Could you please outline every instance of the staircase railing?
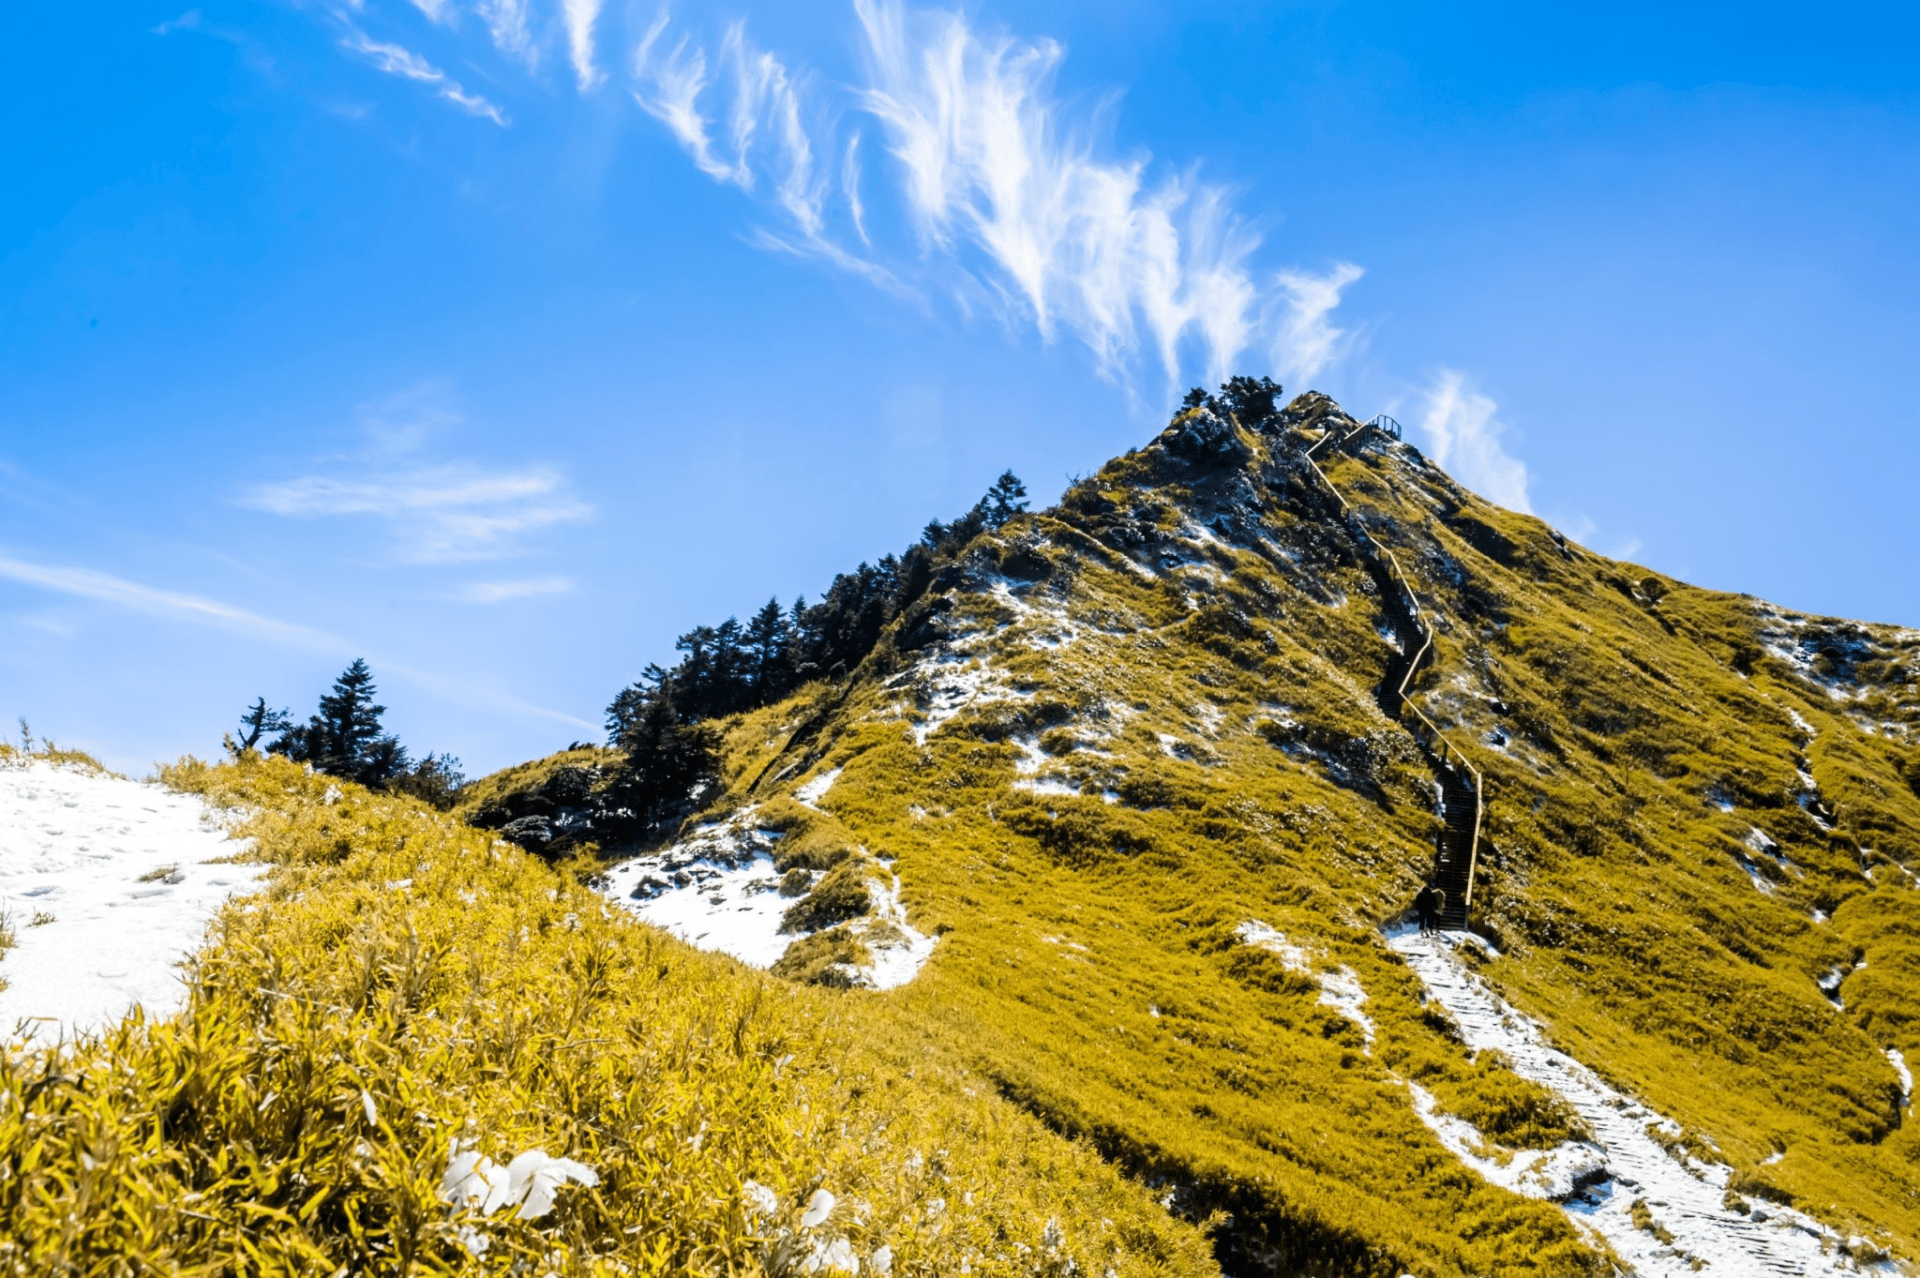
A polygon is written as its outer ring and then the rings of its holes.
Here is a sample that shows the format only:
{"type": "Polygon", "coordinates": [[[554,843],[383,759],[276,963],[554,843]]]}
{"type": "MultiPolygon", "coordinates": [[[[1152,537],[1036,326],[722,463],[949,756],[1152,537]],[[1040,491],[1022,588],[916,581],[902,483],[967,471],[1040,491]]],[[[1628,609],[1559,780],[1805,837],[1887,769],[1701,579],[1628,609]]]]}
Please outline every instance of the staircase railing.
{"type": "Polygon", "coordinates": [[[1305,460],[1340,505],[1342,512],[1390,568],[1390,574],[1406,596],[1406,605],[1422,641],[1395,691],[1396,703],[1413,714],[1432,739],[1439,743],[1442,762],[1455,759],[1473,781],[1474,815],[1468,854],[1465,895],[1462,904],[1463,918],[1470,915],[1473,886],[1477,867],[1477,851],[1484,809],[1482,773],[1408,694],[1412,683],[1433,650],[1435,633],[1427,621],[1411,582],[1391,550],[1374,538],[1349,502],[1315,460],[1315,454],[1337,437],[1342,448],[1368,429],[1382,429],[1379,417],[1341,436],[1331,426],[1304,453],[1305,460]]]}

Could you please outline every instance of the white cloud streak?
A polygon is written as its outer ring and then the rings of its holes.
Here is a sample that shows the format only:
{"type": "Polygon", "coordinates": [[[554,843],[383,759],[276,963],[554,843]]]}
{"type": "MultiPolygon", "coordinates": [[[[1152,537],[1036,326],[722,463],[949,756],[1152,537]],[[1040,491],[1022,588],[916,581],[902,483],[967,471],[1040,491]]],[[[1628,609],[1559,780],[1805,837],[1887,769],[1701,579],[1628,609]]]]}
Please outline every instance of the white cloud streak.
{"type": "Polygon", "coordinates": [[[1363,269],[1348,262],[1335,263],[1323,276],[1294,270],[1280,273],[1276,280],[1284,295],[1285,313],[1276,323],[1271,362],[1284,381],[1308,383],[1343,357],[1354,335],[1332,324],[1330,318],[1345,289],[1364,275],[1363,269]]]}
{"type": "Polygon", "coordinates": [[[842,192],[847,204],[853,228],[864,246],[871,247],[871,241],[865,226],[865,211],[860,192],[861,172],[858,153],[861,136],[856,130],[849,139],[843,153],[841,180],[842,192]]]}
{"type": "Polygon", "coordinates": [[[1076,130],[1051,90],[1064,51],[1057,43],[979,37],[958,14],[909,15],[892,0],[854,0],[865,42],[869,82],[860,95],[865,110],[879,122],[903,174],[906,205],[924,250],[982,254],[1004,296],[1019,305],[1047,340],[1063,325],[1082,337],[1104,372],[1117,373],[1148,343],[1169,380],[1178,379],[1182,342],[1199,341],[1210,377],[1223,377],[1247,344],[1256,294],[1245,266],[1259,239],[1230,209],[1224,191],[1179,174],[1148,183],[1145,161],[1099,159],[1084,127],[1076,130]]]}
{"type": "Polygon", "coordinates": [[[427,60],[401,45],[374,40],[356,28],[349,27],[349,33],[341,44],[383,73],[433,86],[439,96],[473,115],[489,119],[504,128],[508,122],[503,112],[482,96],[470,93],[427,60]]]}
{"type": "Polygon", "coordinates": [[[346,640],[319,630],[277,620],[204,597],[147,586],[92,569],[46,565],[0,556],[0,577],[56,592],[106,603],[148,615],[209,625],[251,637],[310,651],[338,655],[346,653],[352,647],[346,640]]]}
{"type": "MultiPolygon", "coordinates": [[[[39,564],[0,555],[0,580],[12,580],[54,592],[97,601],[149,616],[207,626],[336,659],[362,654],[363,649],[346,638],[297,624],[280,621],[206,597],[155,588],[92,569],[39,564]]],[[[474,686],[470,681],[412,669],[377,659],[378,669],[429,691],[452,704],[503,712],[596,730],[598,725],[565,712],[537,705],[508,694],[474,686]]]]}
{"type": "Polygon", "coordinates": [[[575,587],[570,579],[561,576],[530,580],[478,582],[470,583],[453,592],[451,598],[459,602],[484,605],[489,605],[536,597],[570,593],[575,587]]]}
{"type": "Polygon", "coordinates": [[[640,43],[634,58],[634,76],[642,85],[634,91],[636,103],[666,126],[701,171],[711,178],[751,189],[751,172],[720,162],[714,155],[706,118],[699,112],[698,101],[708,82],[706,56],[683,35],[667,53],[660,44],[670,20],[662,12],[640,43]]]}
{"type": "MultiPolygon", "coordinates": [[[[821,261],[908,300],[944,293],[967,316],[984,310],[1051,343],[1064,338],[1083,343],[1104,376],[1130,385],[1146,373],[1177,389],[1191,372],[1215,383],[1239,371],[1270,371],[1300,388],[1340,366],[1356,337],[1331,317],[1361,269],[1341,261],[1322,272],[1255,267],[1263,237],[1227,187],[1202,180],[1196,166],[1172,171],[1144,152],[1118,153],[1102,139],[1114,97],[1083,110],[1056,88],[1066,50],[1055,40],[1020,38],[981,24],[963,12],[911,9],[901,0],[850,0],[859,71],[850,85],[825,84],[790,58],[757,45],[745,20],[681,30],[664,9],[635,27],[628,86],[637,105],[661,124],[701,174],[754,198],[766,215],[745,237],[752,245],[821,261]]],[[[461,13],[478,16],[496,48],[536,70],[543,48],[563,33],[574,77],[583,93],[605,80],[596,45],[619,39],[602,28],[636,18],[599,0],[557,0],[538,23],[530,0],[412,0],[430,20],[452,29],[461,13]]],[[[385,71],[434,85],[447,100],[505,123],[505,115],[408,49],[355,34],[347,46],[385,71]]]]}
{"type": "Polygon", "coordinates": [[[561,473],[547,466],[508,472],[486,472],[469,463],[453,463],[375,477],[314,475],[257,487],[243,496],[242,505],[287,517],[372,516],[392,524],[401,561],[420,564],[467,562],[502,558],[521,553],[523,535],[550,526],[581,521],[591,516],[593,508],[563,495],[561,473]]]}
{"type": "Polygon", "coordinates": [[[602,0],[562,0],[562,15],[566,29],[570,59],[575,70],[578,86],[583,91],[592,90],[605,76],[596,68],[594,58],[594,27],[602,6],[602,0]]]}
{"type": "Polygon", "coordinates": [[[531,71],[538,66],[539,50],[534,41],[529,18],[528,0],[477,0],[475,10],[487,27],[496,49],[521,62],[531,71]]]}
{"type": "Polygon", "coordinates": [[[1087,345],[1103,375],[1128,381],[1144,359],[1173,384],[1190,363],[1222,381],[1253,348],[1296,377],[1316,377],[1344,355],[1347,335],[1327,318],[1358,269],[1342,262],[1323,277],[1293,270],[1260,284],[1249,265],[1261,239],[1222,187],[1201,182],[1191,171],[1152,176],[1150,157],[1104,157],[1094,139],[1104,110],[1079,118],[1053,89],[1064,51],[1057,42],[979,33],[962,14],[908,11],[896,0],[853,0],[864,73],[843,109],[824,109],[811,79],[753,43],[740,21],[724,28],[715,62],[689,34],[671,37],[664,13],[648,29],[634,56],[635,100],[666,127],[703,174],[767,199],[782,225],[756,229],[749,242],[822,260],[903,296],[919,295],[910,278],[928,275],[970,313],[982,300],[1010,323],[1029,323],[1046,342],[1068,333],[1087,345]],[[919,255],[909,266],[876,250],[860,160],[861,120],[877,130],[898,185],[891,187],[919,255]],[[818,157],[838,155],[839,198],[831,207],[818,157]]]}
{"type": "Polygon", "coordinates": [[[1528,496],[1529,475],[1524,463],[1506,451],[1502,438],[1507,427],[1497,418],[1497,403],[1470,387],[1463,373],[1443,368],[1425,393],[1425,409],[1419,425],[1433,460],[1468,487],[1495,502],[1516,511],[1532,513],[1528,496]]]}

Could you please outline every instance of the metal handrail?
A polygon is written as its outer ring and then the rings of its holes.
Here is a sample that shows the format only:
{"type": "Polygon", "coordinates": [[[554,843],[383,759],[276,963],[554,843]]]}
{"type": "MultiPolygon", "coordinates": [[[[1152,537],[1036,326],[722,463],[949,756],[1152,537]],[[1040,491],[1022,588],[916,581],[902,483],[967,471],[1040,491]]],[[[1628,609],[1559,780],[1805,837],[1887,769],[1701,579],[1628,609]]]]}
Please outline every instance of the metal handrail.
{"type": "MultiPolygon", "coordinates": [[[[1390,565],[1392,575],[1405,593],[1410,614],[1422,637],[1422,643],[1396,690],[1399,703],[1410,710],[1442,747],[1442,760],[1454,756],[1473,779],[1475,808],[1463,911],[1469,913],[1477,865],[1477,850],[1484,810],[1482,774],[1467,757],[1409,696],[1410,685],[1433,647],[1434,631],[1423,619],[1423,612],[1410,580],[1401,568],[1395,555],[1369,532],[1363,523],[1356,519],[1355,523],[1360,533],[1390,565]]],[[[1354,515],[1354,509],[1316,461],[1313,455],[1335,437],[1336,432],[1330,426],[1315,443],[1305,450],[1304,456],[1311,468],[1340,504],[1343,513],[1354,515]]],[[[1339,438],[1343,446],[1375,423],[1369,422],[1339,438]]]]}

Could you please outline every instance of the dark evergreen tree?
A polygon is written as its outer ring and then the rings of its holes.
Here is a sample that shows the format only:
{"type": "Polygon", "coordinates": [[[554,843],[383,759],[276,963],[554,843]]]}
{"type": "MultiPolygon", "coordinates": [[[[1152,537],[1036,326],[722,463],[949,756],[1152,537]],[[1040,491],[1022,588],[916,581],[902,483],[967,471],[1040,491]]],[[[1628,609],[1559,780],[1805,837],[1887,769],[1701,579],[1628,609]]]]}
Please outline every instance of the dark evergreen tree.
{"type": "Polygon", "coordinates": [[[459,760],[450,754],[429,754],[391,781],[388,788],[395,792],[410,795],[443,810],[452,807],[465,780],[459,760]]]}
{"type": "Polygon", "coordinates": [[[751,705],[752,692],[752,661],[744,646],[744,631],[737,619],[730,616],[723,624],[715,629],[712,678],[705,718],[734,713],[751,705]]]}
{"type": "Polygon", "coordinates": [[[733,617],[718,626],[697,626],[675,640],[680,659],[670,670],[650,663],[639,680],[619,693],[607,709],[608,741],[626,754],[626,766],[609,791],[634,821],[651,828],[685,807],[694,788],[714,775],[715,738],[707,720],[768,704],[813,679],[846,675],[869,656],[886,627],[930,589],[942,559],[958,554],[981,532],[1000,528],[1028,506],[1025,485],[1009,469],[967,513],[952,522],[930,521],[918,542],[899,556],[889,555],[836,576],[817,604],[798,596],[784,613],[777,599],[768,601],[744,627],[733,617]]]}
{"type": "Polygon", "coordinates": [[[364,659],[356,659],[335,681],[331,692],[320,699],[319,710],[306,724],[291,727],[269,747],[270,751],[313,766],[316,770],[376,787],[383,786],[408,770],[407,752],[396,739],[382,732],[381,717],[387,708],[374,702],[376,688],[364,659]]]}
{"type": "Polygon", "coordinates": [[[1221,386],[1220,399],[1244,427],[1257,428],[1277,414],[1277,402],[1284,389],[1268,377],[1254,378],[1243,376],[1234,376],[1221,386]]]}
{"type": "Polygon", "coordinates": [[[1201,387],[1192,387],[1181,400],[1181,408],[1186,409],[1193,409],[1209,404],[1213,397],[1201,387]]]}
{"type": "Polygon", "coordinates": [[[286,732],[291,725],[289,711],[269,709],[262,695],[241,717],[238,737],[229,737],[229,743],[235,756],[260,746],[266,736],[286,732]]]}
{"type": "Polygon", "coordinates": [[[618,798],[642,827],[652,827],[687,805],[695,787],[715,775],[716,747],[712,728],[683,720],[670,696],[642,696],[633,716],[622,723],[613,743],[627,754],[628,766],[615,786],[618,798]]]}
{"type": "Polygon", "coordinates": [[[751,667],[751,681],[755,702],[765,704],[784,694],[789,665],[791,628],[776,597],[768,601],[746,626],[744,641],[751,667]]]}
{"type": "Polygon", "coordinates": [[[1027,506],[1027,491],[1021,480],[1010,470],[1005,470],[982,499],[987,528],[998,531],[1012,516],[1025,510],[1027,506]]]}

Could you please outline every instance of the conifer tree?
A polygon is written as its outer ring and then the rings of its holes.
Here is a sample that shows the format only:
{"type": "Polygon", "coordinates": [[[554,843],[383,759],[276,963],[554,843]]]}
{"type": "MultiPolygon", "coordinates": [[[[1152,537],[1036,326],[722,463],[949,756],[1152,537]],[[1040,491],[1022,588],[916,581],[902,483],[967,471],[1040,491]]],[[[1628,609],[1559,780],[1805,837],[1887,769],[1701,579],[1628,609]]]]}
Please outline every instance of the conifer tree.
{"type": "Polygon", "coordinates": [[[771,703],[812,679],[844,677],[871,654],[885,628],[930,590],[941,561],[961,552],[979,533],[998,529],[1027,507],[1027,490],[1016,474],[1007,469],[968,512],[950,523],[933,520],[906,551],[837,575],[817,604],[798,596],[784,612],[777,598],[768,601],[744,626],[734,617],[718,626],[696,626],[675,640],[681,659],[669,670],[650,663],[639,680],[621,691],[607,709],[608,741],[626,753],[627,765],[617,785],[621,803],[643,824],[657,823],[686,802],[693,787],[712,776],[714,737],[704,721],[771,703]]]}
{"type": "Polygon", "coordinates": [[[1010,469],[1003,472],[982,500],[987,527],[997,531],[1015,514],[1027,509],[1027,490],[1022,482],[1010,469]]]}
{"type": "Polygon", "coordinates": [[[1243,376],[1234,376],[1221,386],[1221,399],[1244,427],[1257,428],[1275,415],[1278,401],[1284,389],[1268,377],[1254,378],[1243,376]]]}
{"type": "Polygon", "coordinates": [[[264,738],[273,734],[286,732],[292,724],[289,713],[286,709],[274,710],[269,708],[262,695],[241,716],[238,736],[228,738],[230,748],[236,756],[260,746],[264,738]]]}
{"type": "Polygon", "coordinates": [[[752,669],[752,685],[757,700],[762,704],[772,700],[785,691],[790,629],[778,599],[773,598],[755,614],[746,627],[744,639],[752,669]]]}
{"type": "Polygon", "coordinates": [[[370,670],[363,659],[358,658],[335,680],[332,691],[320,699],[319,710],[306,724],[290,728],[268,748],[297,762],[309,763],[317,770],[372,786],[383,786],[408,770],[408,754],[396,739],[382,731],[381,716],[387,708],[374,702],[376,691],[370,670]]]}

